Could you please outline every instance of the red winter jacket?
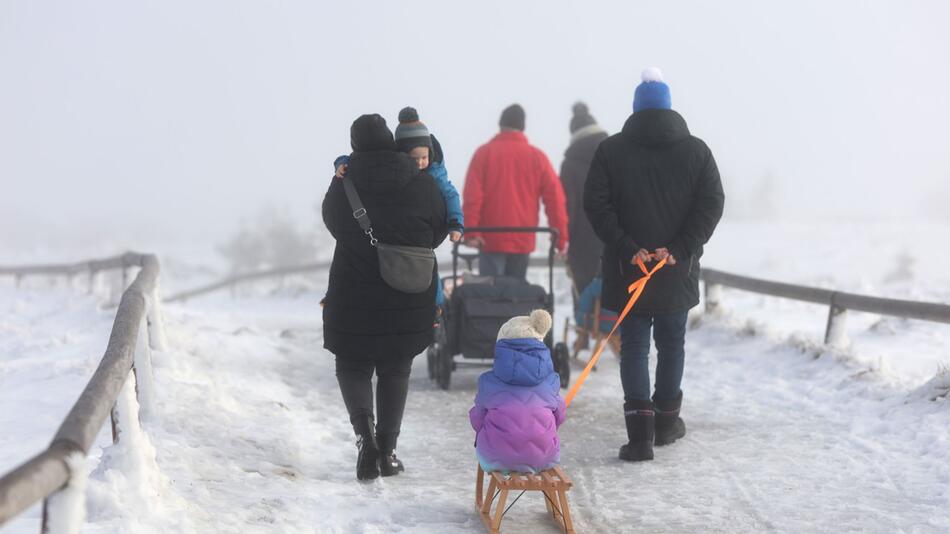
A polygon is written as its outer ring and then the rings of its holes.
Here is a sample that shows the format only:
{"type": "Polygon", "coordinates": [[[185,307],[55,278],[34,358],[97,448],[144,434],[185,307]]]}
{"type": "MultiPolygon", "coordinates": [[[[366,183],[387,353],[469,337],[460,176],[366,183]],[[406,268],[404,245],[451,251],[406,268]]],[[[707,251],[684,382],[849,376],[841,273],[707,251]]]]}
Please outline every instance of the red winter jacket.
{"type": "MultiPolygon", "coordinates": [[[[568,241],[567,219],[565,197],[559,178],[545,154],[539,149],[529,144],[525,135],[516,131],[502,131],[475,152],[467,173],[463,193],[463,211],[466,227],[491,226],[538,226],[539,201],[543,199],[549,225],[560,232],[557,248],[563,250],[568,241]]],[[[536,243],[535,233],[504,234],[467,232],[466,237],[482,237],[485,242],[482,252],[527,254],[534,251],[536,243]]]]}

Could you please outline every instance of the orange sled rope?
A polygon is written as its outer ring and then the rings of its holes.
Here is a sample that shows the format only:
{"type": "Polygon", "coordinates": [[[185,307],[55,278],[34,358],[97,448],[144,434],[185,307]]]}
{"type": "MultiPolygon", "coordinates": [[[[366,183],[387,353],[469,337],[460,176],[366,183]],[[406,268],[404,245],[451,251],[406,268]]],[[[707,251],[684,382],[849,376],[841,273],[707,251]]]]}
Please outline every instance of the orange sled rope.
{"type": "Polygon", "coordinates": [[[565,398],[565,403],[569,406],[572,400],[582,386],[585,381],[598,360],[608,341],[617,329],[632,308],[634,304],[639,298],[651,276],[666,264],[666,258],[659,261],[649,272],[642,261],[638,257],[637,262],[638,266],[645,275],[628,286],[628,292],[631,296],[608,335],[599,343],[585,368],[569,391],[565,398]]]}

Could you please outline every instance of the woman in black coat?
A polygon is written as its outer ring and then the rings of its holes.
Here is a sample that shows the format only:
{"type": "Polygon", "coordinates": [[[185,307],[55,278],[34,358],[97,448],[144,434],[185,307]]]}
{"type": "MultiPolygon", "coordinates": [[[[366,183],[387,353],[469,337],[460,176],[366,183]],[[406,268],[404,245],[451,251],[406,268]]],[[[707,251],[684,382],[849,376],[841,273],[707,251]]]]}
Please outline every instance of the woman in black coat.
{"type": "Polygon", "coordinates": [[[335,355],[338,381],[358,442],[357,476],[360,480],[397,474],[404,468],[394,455],[407,395],[409,375],[413,358],[428,346],[432,338],[436,309],[434,283],[426,292],[415,294],[404,293],[388,286],[380,274],[377,252],[358,224],[345,194],[342,180],[352,180],[372,223],[375,237],[386,244],[436,248],[448,233],[445,202],[433,178],[420,170],[409,156],[398,151],[392,134],[382,116],[362,115],[351,126],[351,143],[353,150],[346,178],[333,178],[323,202],[323,219],[336,242],[323,311],[324,347],[335,355]],[[374,427],[372,375],[378,376],[375,394],[378,418],[374,427]]]}

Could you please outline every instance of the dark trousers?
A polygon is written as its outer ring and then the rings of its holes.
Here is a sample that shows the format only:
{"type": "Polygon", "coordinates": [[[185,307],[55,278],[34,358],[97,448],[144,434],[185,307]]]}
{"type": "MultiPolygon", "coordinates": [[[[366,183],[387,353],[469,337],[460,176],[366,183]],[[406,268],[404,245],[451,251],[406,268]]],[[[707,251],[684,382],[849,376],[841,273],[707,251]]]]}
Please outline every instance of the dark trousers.
{"type": "Polygon", "coordinates": [[[529,261],[529,254],[489,253],[483,252],[479,254],[479,274],[483,276],[505,276],[526,279],[526,275],[529,261]]]}
{"type": "Polygon", "coordinates": [[[352,424],[362,417],[374,415],[374,396],[372,378],[375,371],[377,378],[375,395],[376,413],[376,434],[398,435],[400,429],[407,398],[410,373],[413,357],[409,356],[402,357],[389,355],[375,358],[364,358],[336,355],[336,374],[345,405],[352,424]]]}
{"type": "Polygon", "coordinates": [[[621,335],[621,378],[625,402],[647,401],[651,399],[649,364],[650,337],[652,328],[653,338],[657,348],[657,363],[654,399],[663,400],[674,400],[679,397],[685,357],[685,334],[687,318],[687,311],[675,313],[650,316],[628,315],[620,327],[621,335]]]}

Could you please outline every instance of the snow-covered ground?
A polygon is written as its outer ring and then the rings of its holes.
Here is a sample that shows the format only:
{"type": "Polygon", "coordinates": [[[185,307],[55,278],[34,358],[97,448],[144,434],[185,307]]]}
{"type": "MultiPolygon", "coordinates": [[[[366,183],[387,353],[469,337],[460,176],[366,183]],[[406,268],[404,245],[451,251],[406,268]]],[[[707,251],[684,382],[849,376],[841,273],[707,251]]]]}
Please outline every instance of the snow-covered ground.
{"type": "MultiPolygon", "coordinates": [[[[722,316],[694,314],[687,344],[684,414],[689,433],[681,442],[658,450],[655,462],[626,465],[615,458],[624,437],[617,361],[608,354],[570,408],[562,432],[562,463],[576,483],[569,496],[578,532],[950,532],[950,326],[854,314],[849,320],[850,349],[829,352],[820,345],[827,309],[726,290],[722,316]]],[[[474,508],[474,455],[467,417],[479,369],[459,369],[446,393],[427,380],[424,357],[416,360],[399,454],[408,467],[404,475],[365,484],[354,481],[354,439],[337,388],[331,355],[323,351],[318,301],[322,288],[291,284],[270,295],[266,282],[234,299],[224,293],[164,308],[168,351],[153,353],[157,408],[143,423],[145,432],[138,450],[112,446],[105,431],[90,462],[86,532],[483,532],[474,508]]],[[[0,468],[3,473],[45,446],[104,351],[113,312],[76,289],[32,286],[18,290],[0,282],[0,468]]],[[[935,251],[933,237],[947,228],[930,225],[925,233],[901,233],[886,227],[830,229],[725,224],[707,253],[705,265],[762,277],[896,297],[948,301],[947,252],[935,251]],[[913,239],[929,241],[928,251],[945,256],[901,262],[926,244],[913,239]]],[[[511,532],[557,532],[538,497],[525,495],[510,511],[503,524],[511,532]]],[[[37,506],[3,529],[10,532],[36,532],[39,510],[37,506]]],[[[562,326],[567,284],[560,278],[558,334],[562,326]]]]}

